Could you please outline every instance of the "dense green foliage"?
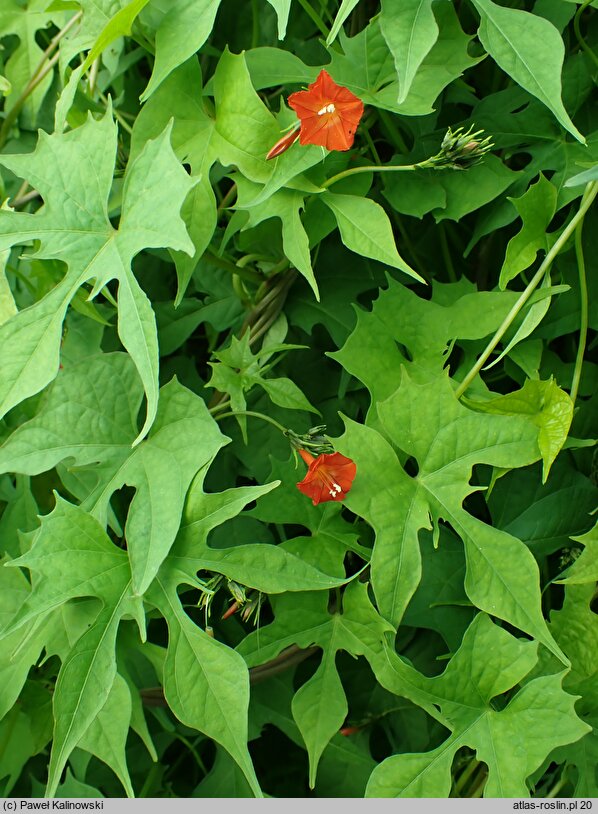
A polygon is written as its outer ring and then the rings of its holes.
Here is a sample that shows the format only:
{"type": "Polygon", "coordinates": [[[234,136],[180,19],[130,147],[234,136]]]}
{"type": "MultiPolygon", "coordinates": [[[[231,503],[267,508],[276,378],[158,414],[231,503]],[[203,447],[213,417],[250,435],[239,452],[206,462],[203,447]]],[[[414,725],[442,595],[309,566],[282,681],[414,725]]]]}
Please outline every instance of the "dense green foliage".
{"type": "Polygon", "coordinates": [[[0,654],[0,793],[6,796],[581,797],[598,796],[598,657],[596,496],[598,259],[592,248],[598,228],[597,0],[400,0],[2,0],[0,11],[0,93],[5,96],[0,141],[0,654]],[[331,151],[298,142],[273,161],[265,155],[296,118],[286,98],[315,80],[322,67],[366,104],[351,151],[331,151]],[[301,435],[322,424],[335,449],[357,463],[357,475],[346,499],[314,504],[295,487],[306,471],[281,428],[301,435]]]}

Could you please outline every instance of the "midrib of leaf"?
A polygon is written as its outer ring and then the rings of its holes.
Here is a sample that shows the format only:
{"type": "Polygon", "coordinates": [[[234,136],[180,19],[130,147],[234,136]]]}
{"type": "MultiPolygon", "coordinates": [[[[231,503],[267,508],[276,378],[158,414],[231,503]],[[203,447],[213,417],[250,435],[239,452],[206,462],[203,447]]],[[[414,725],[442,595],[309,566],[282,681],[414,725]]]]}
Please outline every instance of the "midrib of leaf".
{"type": "Polygon", "coordinates": [[[421,13],[422,8],[426,2],[426,0],[420,0],[416,13],[413,19],[413,23],[409,35],[409,41],[407,51],[406,71],[406,75],[408,75],[412,60],[412,46],[415,29],[417,25],[418,20],[421,13]]]}

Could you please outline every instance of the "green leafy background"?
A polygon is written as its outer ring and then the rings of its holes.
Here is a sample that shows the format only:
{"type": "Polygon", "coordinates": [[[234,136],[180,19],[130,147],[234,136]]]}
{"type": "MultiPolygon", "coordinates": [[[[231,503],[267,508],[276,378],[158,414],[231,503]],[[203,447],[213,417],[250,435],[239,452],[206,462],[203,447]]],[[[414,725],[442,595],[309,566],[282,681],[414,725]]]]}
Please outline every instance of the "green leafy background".
{"type": "Polygon", "coordinates": [[[527,2],[400,0],[4,0],[0,14],[0,189],[0,791],[4,797],[598,797],[597,472],[598,301],[596,252],[598,16],[593,4],[554,0],[527,2]],[[363,101],[366,109],[350,152],[331,152],[298,142],[272,162],[266,152],[296,120],[286,98],[315,80],[322,67],[363,101]],[[357,474],[346,500],[315,505],[295,487],[306,472],[281,429],[300,434],[323,424],[334,448],[356,462],[357,474]],[[438,157],[448,129],[468,131],[470,143],[444,167],[438,157]],[[487,135],[492,149],[469,166],[487,135]]]}

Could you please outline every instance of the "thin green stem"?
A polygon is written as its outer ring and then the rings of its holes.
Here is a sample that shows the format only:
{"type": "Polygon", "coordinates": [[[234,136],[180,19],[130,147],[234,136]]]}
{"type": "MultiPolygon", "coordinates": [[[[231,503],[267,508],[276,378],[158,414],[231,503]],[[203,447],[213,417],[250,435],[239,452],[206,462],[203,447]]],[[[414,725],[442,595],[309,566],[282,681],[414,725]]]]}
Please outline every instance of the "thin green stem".
{"type": "Polygon", "coordinates": [[[598,58],[592,49],[586,42],[581,33],[580,26],[580,17],[591,2],[593,0],[585,0],[579,7],[574,17],[573,24],[574,32],[580,46],[586,54],[594,63],[594,64],[598,66],[598,58]]]}
{"type": "Polygon", "coordinates": [[[235,196],[237,192],[237,187],[235,183],[233,184],[226,193],[223,197],[218,206],[217,210],[218,214],[229,205],[232,200],[235,196]]]}
{"type": "Polygon", "coordinates": [[[208,408],[208,412],[213,415],[215,413],[225,409],[229,408],[231,403],[229,398],[225,398],[223,401],[218,403],[213,406],[208,408]]]}
{"type": "Polygon", "coordinates": [[[477,361],[456,389],[455,394],[457,398],[461,397],[478,374],[531,295],[540,283],[554,260],[584,217],[598,193],[598,182],[592,182],[587,186],[578,211],[566,227],[550,249],[536,273],[532,278],[511,309],[477,361]]]}
{"type": "Polygon", "coordinates": [[[253,270],[240,267],[233,263],[210,252],[206,252],[205,255],[207,260],[214,265],[227,270],[245,280],[256,283],[261,283],[263,280],[262,276],[257,272],[253,270]]]}
{"type": "Polygon", "coordinates": [[[259,33],[260,29],[259,22],[259,16],[258,5],[257,0],[251,0],[252,16],[252,31],[251,48],[253,49],[257,48],[259,40],[259,33]]]}
{"type": "Polygon", "coordinates": [[[396,143],[403,154],[407,154],[409,150],[403,139],[399,129],[387,111],[378,108],[377,113],[382,123],[396,143]]]}
{"type": "Polygon", "coordinates": [[[278,422],[270,417],[258,412],[242,410],[244,411],[231,411],[214,416],[218,420],[228,417],[233,417],[242,415],[259,418],[275,426],[281,433],[286,434],[287,429],[278,422]]]}
{"type": "MultiPolygon", "coordinates": [[[[578,225],[575,231],[575,251],[578,269],[579,281],[580,307],[580,331],[578,347],[570,392],[571,399],[575,403],[578,393],[582,370],[584,356],[587,342],[588,322],[588,292],[585,265],[582,242],[583,219],[578,225]]],[[[588,187],[585,188],[584,199],[588,192],[588,187]]]]}
{"type": "Polygon", "coordinates": [[[449,280],[452,282],[456,282],[457,278],[449,248],[444,223],[439,223],[439,234],[441,251],[445,264],[449,280]]]}
{"type": "Polygon", "coordinates": [[[310,4],[307,0],[299,0],[299,3],[325,38],[328,38],[329,30],[320,16],[310,4]]]}
{"type": "MultiPolygon", "coordinates": [[[[120,126],[130,135],[134,132],[131,126],[123,117],[122,113],[116,109],[114,107],[112,111],[120,126]]],[[[101,101],[108,107],[109,102],[108,97],[100,91],[98,94],[101,101]]]]}
{"type": "Polygon", "coordinates": [[[346,177],[367,172],[390,172],[413,171],[422,167],[424,161],[420,164],[400,165],[392,165],[380,166],[372,165],[349,168],[326,180],[321,186],[322,189],[326,189],[346,177]]]}
{"type": "Polygon", "coordinates": [[[479,767],[480,763],[475,757],[472,757],[465,768],[461,773],[455,783],[454,791],[456,797],[462,797],[462,792],[472,776],[479,767]]]}
{"type": "Polygon", "coordinates": [[[184,736],[177,732],[176,735],[177,739],[186,746],[186,747],[191,753],[195,759],[198,765],[204,774],[204,775],[208,775],[208,771],[203,761],[194,745],[184,736]]]}
{"type": "Polygon", "coordinates": [[[428,281],[428,275],[422,264],[422,263],[408,232],[403,223],[401,216],[394,210],[392,210],[393,219],[396,224],[401,236],[402,242],[408,250],[411,258],[411,264],[424,280],[428,281]]]}
{"type": "Polygon", "coordinates": [[[557,796],[557,795],[566,784],[567,782],[567,778],[564,770],[560,778],[555,784],[550,791],[546,793],[545,798],[553,798],[557,796]]]}
{"type": "Polygon", "coordinates": [[[364,129],[363,134],[373,158],[374,162],[379,167],[382,163],[374,142],[370,134],[369,129],[364,129]]]}
{"type": "Polygon", "coordinates": [[[0,130],[0,149],[6,143],[10,129],[17,118],[27,98],[53,68],[58,60],[59,54],[49,57],[58,46],[61,40],[81,18],[83,12],[77,12],[69,21],[53,38],[43,53],[41,58],[28,83],[7,114],[0,130]]]}

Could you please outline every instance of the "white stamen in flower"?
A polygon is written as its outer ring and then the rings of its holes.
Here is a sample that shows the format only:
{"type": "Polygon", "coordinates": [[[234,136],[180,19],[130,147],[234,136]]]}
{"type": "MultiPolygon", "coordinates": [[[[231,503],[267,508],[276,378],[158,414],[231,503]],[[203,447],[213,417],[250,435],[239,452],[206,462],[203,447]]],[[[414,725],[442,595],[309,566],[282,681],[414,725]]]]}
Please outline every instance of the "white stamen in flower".
{"type": "Polygon", "coordinates": [[[327,113],[331,114],[335,112],[335,106],[333,103],[329,103],[321,108],[317,113],[318,116],[321,116],[327,113]]]}
{"type": "Polygon", "coordinates": [[[334,482],[332,483],[332,487],[329,491],[329,494],[334,498],[336,498],[338,494],[342,492],[340,485],[334,482]]]}

